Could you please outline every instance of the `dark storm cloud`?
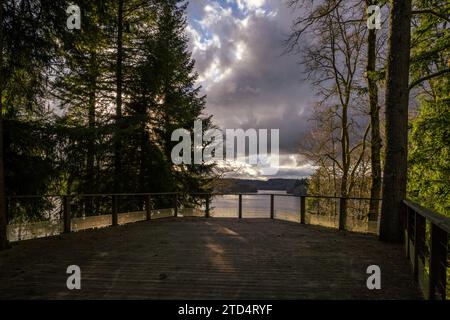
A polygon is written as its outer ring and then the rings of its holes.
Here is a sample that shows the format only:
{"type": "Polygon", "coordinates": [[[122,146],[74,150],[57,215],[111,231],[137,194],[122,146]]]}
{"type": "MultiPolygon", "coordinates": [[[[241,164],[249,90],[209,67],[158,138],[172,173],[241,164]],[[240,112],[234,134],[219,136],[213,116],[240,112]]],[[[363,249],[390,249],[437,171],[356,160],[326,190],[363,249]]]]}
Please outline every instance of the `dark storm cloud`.
{"type": "Polygon", "coordinates": [[[223,128],[255,128],[280,129],[280,147],[282,153],[295,153],[304,132],[308,129],[309,107],[312,96],[310,88],[301,80],[304,76],[298,63],[298,57],[283,54],[283,43],[288,33],[293,16],[290,9],[281,0],[233,0],[215,1],[197,0],[190,3],[189,14],[190,31],[194,58],[204,91],[207,95],[207,112],[214,115],[214,121],[223,128]]]}

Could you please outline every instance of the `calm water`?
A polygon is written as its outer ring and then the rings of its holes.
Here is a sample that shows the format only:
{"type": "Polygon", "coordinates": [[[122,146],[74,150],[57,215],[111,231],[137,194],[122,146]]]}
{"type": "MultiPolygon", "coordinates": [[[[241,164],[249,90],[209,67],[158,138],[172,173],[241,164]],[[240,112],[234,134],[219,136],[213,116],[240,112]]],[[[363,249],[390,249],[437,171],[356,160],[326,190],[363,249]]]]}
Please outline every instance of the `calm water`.
{"type": "MultiPolygon", "coordinates": [[[[274,212],[275,218],[285,220],[296,222],[300,222],[300,199],[295,196],[281,196],[286,195],[286,191],[279,191],[263,190],[254,195],[244,195],[242,203],[243,218],[270,218],[270,195],[264,194],[275,194],[274,201],[274,212]]],[[[338,228],[339,220],[339,202],[335,199],[320,199],[313,201],[309,198],[306,203],[306,223],[316,225],[334,228],[338,228]]],[[[368,201],[348,200],[348,206],[346,228],[351,231],[368,233],[378,233],[378,222],[369,222],[367,218],[368,216],[368,201]]],[[[216,217],[238,217],[238,196],[222,196],[214,198],[212,202],[212,206],[211,216],[216,217]]]]}
{"type": "MultiPolygon", "coordinates": [[[[243,218],[269,218],[270,214],[271,196],[266,194],[275,194],[274,201],[274,209],[275,217],[295,221],[299,221],[300,202],[298,197],[281,196],[287,194],[286,191],[259,190],[257,194],[253,195],[243,195],[242,205],[243,218]]],[[[226,196],[218,196],[213,199],[211,207],[211,216],[216,217],[238,217],[238,201],[239,197],[236,195],[228,195],[226,196]]]]}

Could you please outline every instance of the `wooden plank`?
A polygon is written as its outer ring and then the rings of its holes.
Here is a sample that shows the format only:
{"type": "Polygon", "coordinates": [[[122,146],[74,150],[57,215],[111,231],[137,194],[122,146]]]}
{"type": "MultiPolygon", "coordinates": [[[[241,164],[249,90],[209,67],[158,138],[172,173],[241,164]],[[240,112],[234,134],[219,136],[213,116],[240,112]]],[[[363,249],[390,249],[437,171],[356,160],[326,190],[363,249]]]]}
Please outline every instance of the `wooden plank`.
{"type": "Polygon", "coordinates": [[[415,224],[414,239],[415,246],[414,250],[413,269],[413,276],[415,281],[419,282],[419,258],[423,263],[424,259],[425,253],[424,254],[425,246],[426,224],[425,218],[417,213],[415,213],[415,224]]]}
{"type": "Polygon", "coordinates": [[[404,234],[405,250],[405,255],[408,260],[410,257],[410,234],[411,236],[410,229],[410,218],[411,220],[410,213],[410,208],[406,206],[406,212],[405,216],[406,216],[404,228],[405,236],[404,234]]]}
{"type": "Polygon", "coordinates": [[[430,260],[429,283],[429,292],[428,296],[431,301],[437,299],[441,300],[445,300],[446,295],[447,259],[447,254],[448,250],[447,246],[448,240],[448,236],[446,232],[435,225],[432,225],[431,230],[431,241],[430,260]]]}
{"type": "Polygon", "coordinates": [[[186,218],[180,219],[168,218],[84,232],[72,233],[52,238],[25,241],[12,248],[0,253],[2,264],[0,271],[0,299],[421,299],[421,294],[412,281],[408,263],[402,256],[401,245],[387,245],[378,241],[376,237],[345,232],[290,222],[266,219],[248,219],[186,218]],[[383,290],[368,290],[366,268],[373,263],[379,265],[383,273],[383,290]],[[68,290],[66,286],[67,277],[65,270],[69,264],[79,264],[82,274],[82,290],[68,290]]]}

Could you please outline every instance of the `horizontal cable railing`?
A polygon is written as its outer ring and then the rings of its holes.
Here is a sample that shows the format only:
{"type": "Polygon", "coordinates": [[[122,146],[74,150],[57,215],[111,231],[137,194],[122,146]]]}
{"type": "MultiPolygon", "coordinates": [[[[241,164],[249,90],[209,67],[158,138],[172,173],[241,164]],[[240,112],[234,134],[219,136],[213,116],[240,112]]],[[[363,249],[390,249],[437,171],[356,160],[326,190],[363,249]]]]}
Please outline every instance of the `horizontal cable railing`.
{"type": "Polygon", "coordinates": [[[314,224],[362,232],[377,233],[378,220],[370,221],[368,210],[369,198],[343,198],[332,196],[298,195],[266,192],[256,193],[197,193],[168,192],[164,193],[126,193],[59,195],[21,196],[7,196],[8,234],[10,241],[22,240],[94,228],[98,228],[152,219],[181,216],[185,217],[192,216],[248,218],[267,218],[287,220],[303,223],[314,224]]]}

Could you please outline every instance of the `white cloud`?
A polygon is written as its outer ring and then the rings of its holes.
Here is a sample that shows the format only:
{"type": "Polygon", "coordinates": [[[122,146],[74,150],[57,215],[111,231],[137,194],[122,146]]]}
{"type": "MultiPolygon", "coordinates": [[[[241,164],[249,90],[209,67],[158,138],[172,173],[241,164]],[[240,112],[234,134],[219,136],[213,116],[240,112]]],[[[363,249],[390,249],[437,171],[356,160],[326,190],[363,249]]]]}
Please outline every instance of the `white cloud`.
{"type": "MultiPolygon", "coordinates": [[[[316,169],[312,164],[297,161],[298,155],[296,154],[280,154],[280,165],[276,167],[278,168],[277,178],[294,179],[309,177],[316,169]]],[[[262,168],[248,164],[248,157],[244,158],[238,159],[234,161],[226,161],[226,167],[234,169],[225,175],[228,178],[264,179],[275,178],[272,176],[262,176],[262,168]]]]}
{"type": "MultiPolygon", "coordinates": [[[[307,107],[313,95],[309,87],[301,82],[302,71],[298,64],[298,57],[283,55],[283,42],[290,29],[293,13],[279,0],[231,0],[227,2],[216,0],[198,0],[191,2],[188,31],[191,38],[191,48],[196,64],[196,69],[199,74],[199,83],[207,97],[207,108],[206,112],[214,116],[213,121],[221,128],[233,128],[280,129],[280,151],[293,157],[297,151],[304,132],[309,126],[308,120],[309,114],[307,107]]],[[[313,170],[304,164],[287,157],[280,162],[280,173],[276,176],[306,176],[313,170]]],[[[259,173],[253,168],[245,168],[245,175],[257,177],[259,173]]]]}
{"type": "Polygon", "coordinates": [[[210,39],[202,39],[200,32],[188,25],[187,30],[188,34],[190,35],[192,48],[193,50],[193,54],[195,55],[197,51],[206,51],[212,48],[215,48],[220,49],[222,44],[221,45],[221,40],[219,36],[217,34],[213,34],[210,39]]]}
{"type": "Polygon", "coordinates": [[[244,59],[247,51],[247,47],[245,43],[246,42],[241,41],[236,45],[235,54],[236,60],[240,61],[244,59]]]}
{"type": "Polygon", "coordinates": [[[211,2],[211,3],[205,6],[204,9],[204,16],[200,23],[203,27],[210,27],[217,23],[218,23],[224,18],[233,16],[231,8],[223,8],[219,3],[215,2],[211,2]]]}
{"type": "Polygon", "coordinates": [[[199,81],[204,83],[207,91],[211,85],[215,84],[220,82],[226,78],[231,74],[232,70],[232,68],[228,67],[223,67],[219,58],[215,56],[215,58],[204,72],[199,75],[199,81]]]}
{"type": "Polygon", "coordinates": [[[228,4],[235,3],[244,14],[240,17],[234,16],[231,6],[222,5],[217,1],[207,1],[202,10],[201,18],[193,21],[188,28],[188,32],[191,38],[192,51],[195,59],[201,63],[197,65],[199,74],[199,84],[203,86],[207,93],[215,86],[221,84],[235,70],[243,67],[242,63],[247,62],[253,55],[252,51],[248,44],[248,33],[257,19],[271,19],[275,17],[277,13],[262,8],[266,5],[266,0],[232,0],[228,0],[228,4]]]}
{"type": "Polygon", "coordinates": [[[265,0],[236,0],[238,7],[241,11],[246,12],[259,9],[265,5],[265,0]]]}

